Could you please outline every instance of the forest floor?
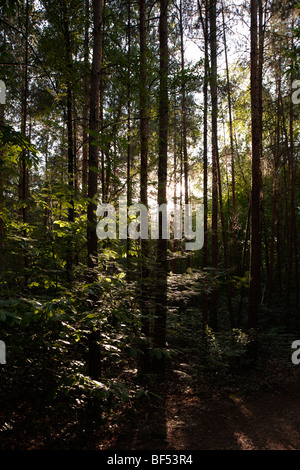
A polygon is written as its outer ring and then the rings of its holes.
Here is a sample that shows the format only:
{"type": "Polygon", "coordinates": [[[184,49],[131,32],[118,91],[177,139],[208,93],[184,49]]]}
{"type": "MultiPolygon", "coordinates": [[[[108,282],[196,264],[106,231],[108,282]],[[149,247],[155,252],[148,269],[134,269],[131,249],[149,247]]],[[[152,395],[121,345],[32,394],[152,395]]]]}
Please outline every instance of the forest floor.
{"type": "Polygon", "coordinates": [[[161,398],[144,398],[131,404],[121,405],[119,409],[101,423],[94,420],[88,424],[77,410],[68,407],[68,401],[53,404],[46,402],[40,386],[33,387],[15,382],[8,395],[4,396],[0,392],[0,450],[291,450],[300,449],[300,367],[275,360],[268,360],[262,370],[254,370],[241,373],[232,378],[224,373],[202,371],[195,368],[195,362],[186,358],[183,362],[178,361],[169,368],[165,382],[154,387],[161,398]]]}
{"type": "Polygon", "coordinates": [[[242,378],[240,386],[222,385],[216,380],[215,385],[201,384],[193,382],[193,371],[190,365],[183,363],[170,373],[163,398],[159,404],[137,414],[137,420],[129,426],[124,422],[123,429],[113,443],[108,443],[108,449],[158,450],[300,450],[300,370],[290,369],[291,375],[287,376],[287,369],[280,363],[269,364],[268,378],[261,372],[255,372],[242,378]]]}

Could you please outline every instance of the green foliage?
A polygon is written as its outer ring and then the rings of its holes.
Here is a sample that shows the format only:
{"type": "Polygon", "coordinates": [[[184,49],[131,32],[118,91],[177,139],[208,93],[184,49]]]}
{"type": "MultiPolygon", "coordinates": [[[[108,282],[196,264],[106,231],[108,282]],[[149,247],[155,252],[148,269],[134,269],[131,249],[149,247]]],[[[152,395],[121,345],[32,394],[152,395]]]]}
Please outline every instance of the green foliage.
{"type": "Polygon", "coordinates": [[[0,125],[0,149],[6,152],[11,155],[10,147],[14,147],[14,152],[20,152],[23,150],[27,151],[25,156],[26,162],[29,168],[34,167],[37,171],[38,165],[38,153],[37,149],[33,146],[28,138],[20,132],[16,131],[13,126],[7,125],[0,125]]]}
{"type": "Polygon", "coordinates": [[[249,335],[240,329],[233,329],[232,332],[225,331],[219,332],[213,332],[211,329],[207,328],[207,350],[209,367],[219,370],[220,369],[227,370],[233,372],[237,370],[242,370],[248,365],[248,349],[251,339],[249,335]]]}

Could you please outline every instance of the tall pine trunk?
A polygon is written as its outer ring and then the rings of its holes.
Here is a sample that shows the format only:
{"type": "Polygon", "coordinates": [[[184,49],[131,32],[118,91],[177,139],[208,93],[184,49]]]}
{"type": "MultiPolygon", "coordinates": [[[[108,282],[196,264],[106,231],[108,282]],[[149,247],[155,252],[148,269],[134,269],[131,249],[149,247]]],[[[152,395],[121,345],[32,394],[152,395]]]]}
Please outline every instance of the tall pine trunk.
{"type": "MultiPolygon", "coordinates": [[[[212,266],[216,271],[218,268],[218,144],[217,121],[218,110],[217,89],[217,46],[216,23],[216,0],[210,0],[209,7],[210,37],[211,70],[210,75],[211,105],[211,110],[212,114],[211,121],[211,132],[212,154],[212,236],[212,266]]],[[[217,290],[215,289],[211,292],[210,306],[210,324],[213,329],[217,329],[217,290]]]]}
{"type": "MultiPolygon", "coordinates": [[[[158,174],[158,205],[167,204],[167,196],[166,192],[167,186],[167,165],[168,143],[168,44],[168,0],[160,0],[159,40],[160,48],[160,78],[159,101],[159,151],[158,174]]],[[[167,306],[167,239],[162,238],[162,218],[160,212],[159,221],[159,237],[157,247],[157,284],[156,307],[156,316],[154,328],[154,347],[161,350],[166,347],[166,328],[167,306]]],[[[165,355],[160,351],[154,356],[153,365],[154,371],[158,373],[164,373],[165,369],[165,355]]]]}
{"type": "MultiPolygon", "coordinates": [[[[96,214],[98,190],[99,147],[98,145],[94,145],[95,141],[95,133],[99,133],[100,99],[100,81],[102,57],[102,0],[93,0],[93,54],[91,80],[89,128],[94,134],[89,136],[88,184],[88,198],[89,200],[87,212],[87,235],[88,257],[88,267],[90,270],[90,282],[97,281],[98,256],[96,226],[97,224],[96,214]]],[[[101,376],[101,357],[99,341],[100,341],[100,331],[97,326],[89,335],[89,375],[94,379],[99,379],[101,376]]],[[[97,296],[93,296],[91,299],[94,308],[97,301],[97,296]]]]}
{"type": "MultiPolygon", "coordinates": [[[[208,22],[208,0],[205,0],[204,6],[205,12],[204,17],[202,11],[202,6],[198,0],[198,8],[204,39],[204,71],[203,94],[203,193],[204,215],[204,242],[202,252],[202,267],[205,269],[208,265],[208,190],[208,134],[208,92],[209,70],[209,45],[208,22]]],[[[208,296],[205,291],[203,294],[203,321],[204,333],[208,322],[208,296]]]]}
{"type": "MultiPolygon", "coordinates": [[[[28,209],[29,187],[29,171],[27,163],[27,150],[24,149],[21,154],[19,164],[19,198],[21,219],[24,226],[23,231],[23,237],[26,238],[27,234],[26,224],[28,223],[28,209]]],[[[26,136],[27,132],[28,102],[28,89],[29,85],[28,66],[28,46],[29,12],[29,6],[30,8],[29,0],[27,0],[25,6],[25,52],[23,84],[22,88],[21,119],[21,133],[26,136]]],[[[23,257],[23,261],[25,270],[24,275],[24,281],[27,285],[27,270],[29,265],[27,252],[24,252],[23,257]]]]}
{"type": "Polygon", "coordinates": [[[82,138],[83,142],[82,155],[82,187],[83,195],[86,196],[87,194],[88,178],[88,137],[87,130],[89,122],[89,75],[88,71],[89,65],[89,0],[85,0],[85,16],[86,14],[85,23],[84,50],[84,95],[83,118],[83,129],[82,138]]]}
{"type": "Polygon", "coordinates": [[[232,208],[232,234],[233,256],[233,264],[235,271],[237,267],[237,224],[236,205],[235,176],[234,145],[233,131],[232,114],[231,94],[230,85],[229,68],[228,59],[227,44],[225,26],[225,20],[224,5],[222,0],[222,9],[223,31],[224,52],[225,56],[226,75],[227,85],[227,95],[228,107],[229,127],[230,145],[231,161],[231,186],[232,208]]]}
{"type": "MultiPolygon", "coordinates": [[[[274,148],[274,165],[273,188],[272,206],[271,227],[270,247],[267,291],[268,295],[268,305],[271,306],[273,290],[273,283],[274,273],[273,273],[275,261],[275,237],[279,235],[276,229],[278,226],[278,206],[279,184],[279,175],[280,153],[280,123],[282,111],[281,106],[281,61],[279,57],[279,61],[276,80],[277,92],[276,117],[276,124],[274,148]]],[[[277,249],[277,260],[279,256],[279,253],[277,249]]]]}
{"type": "MultiPolygon", "coordinates": [[[[68,163],[67,167],[69,195],[68,196],[69,201],[68,214],[68,222],[74,222],[74,152],[73,129],[73,110],[72,87],[72,55],[70,33],[70,27],[67,6],[65,3],[63,12],[64,18],[64,29],[65,49],[66,71],[66,84],[67,106],[67,157],[68,163]]],[[[66,270],[68,280],[71,280],[71,274],[73,261],[72,244],[72,240],[69,239],[67,250],[66,270]]]]}
{"type": "MultiPolygon", "coordinates": [[[[131,141],[132,137],[131,132],[131,70],[131,0],[128,1],[127,34],[127,208],[132,204],[132,192],[133,188],[131,175],[132,167],[132,145],[131,141]]],[[[128,280],[132,279],[132,271],[130,251],[131,249],[131,241],[128,235],[126,242],[127,262],[127,272],[128,280]]]]}
{"type": "MultiPolygon", "coordinates": [[[[293,253],[294,255],[295,280],[296,304],[298,307],[299,299],[298,287],[299,283],[298,260],[297,234],[295,206],[295,174],[294,151],[294,105],[292,97],[293,90],[292,85],[293,79],[293,75],[291,72],[291,81],[290,85],[291,91],[289,115],[289,140],[288,163],[290,190],[289,213],[288,238],[288,259],[287,268],[286,291],[287,306],[290,307],[290,297],[292,281],[293,253]]],[[[291,45],[292,50],[294,46],[294,40],[292,36],[291,45]]],[[[291,69],[293,70],[294,63],[292,58],[291,69]]],[[[294,21],[292,18],[292,26],[291,30],[293,31],[294,21]]]]}
{"type": "MultiPolygon", "coordinates": [[[[141,144],[140,153],[140,201],[144,206],[148,207],[148,143],[149,129],[148,106],[147,73],[147,59],[146,61],[147,45],[146,16],[146,4],[145,0],[139,0],[139,28],[140,50],[140,92],[139,96],[140,100],[140,140],[141,144]]],[[[141,239],[141,281],[140,302],[141,308],[142,326],[141,330],[143,338],[141,366],[143,372],[148,372],[150,367],[149,356],[149,348],[150,320],[149,316],[150,312],[149,306],[150,285],[150,281],[149,277],[150,273],[148,264],[149,262],[149,244],[147,239],[141,239]]]]}
{"type": "Polygon", "coordinates": [[[249,330],[256,330],[258,325],[258,314],[261,291],[260,286],[261,242],[261,165],[262,143],[262,118],[261,95],[261,69],[258,38],[258,12],[261,0],[251,0],[251,123],[252,145],[252,170],[251,193],[251,230],[250,241],[251,245],[250,258],[250,275],[249,298],[248,326],[249,330]]]}
{"type": "MultiPolygon", "coordinates": [[[[184,51],[184,38],[183,15],[183,4],[182,0],[180,0],[179,13],[180,40],[180,46],[181,68],[181,106],[182,128],[182,140],[183,160],[184,182],[184,203],[187,205],[189,202],[189,168],[187,148],[187,115],[186,92],[185,62],[184,51]]],[[[190,265],[190,256],[188,255],[186,259],[186,267],[188,268],[190,265]]]]}
{"type": "MultiPolygon", "coordinates": [[[[1,270],[4,263],[4,227],[5,227],[3,215],[4,213],[4,193],[3,195],[4,187],[3,175],[4,163],[4,150],[0,148],[0,260],[1,270]]],[[[4,126],[4,105],[0,103],[0,126],[4,126]]]]}

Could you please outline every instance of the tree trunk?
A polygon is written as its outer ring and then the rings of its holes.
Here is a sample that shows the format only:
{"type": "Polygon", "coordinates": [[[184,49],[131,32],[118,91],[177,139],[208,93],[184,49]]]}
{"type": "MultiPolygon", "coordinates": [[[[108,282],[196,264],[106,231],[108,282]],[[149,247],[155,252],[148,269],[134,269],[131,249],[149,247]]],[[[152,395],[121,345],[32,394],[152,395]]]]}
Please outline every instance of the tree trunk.
{"type": "MultiPolygon", "coordinates": [[[[90,281],[97,281],[98,256],[96,226],[97,222],[96,215],[98,188],[99,146],[94,144],[95,139],[94,135],[89,135],[89,141],[88,196],[89,200],[87,212],[87,235],[88,257],[88,266],[90,270],[90,281]]],[[[89,128],[94,132],[99,132],[100,100],[100,81],[102,57],[102,0],[93,0],[93,26],[94,24],[93,37],[94,41],[93,46],[93,54],[91,80],[90,105],[90,109],[89,128]]],[[[89,374],[92,378],[98,380],[101,376],[101,358],[99,342],[100,338],[100,330],[96,328],[89,336],[89,374]]],[[[97,298],[92,297],[92,305],[95,305],[97,298]]]]}
{"type": "MultiPolygon", "coordinates": [[[[208,131],[208,91],[209,69],[209,53],[208,46],[209,48],[208,23],[208,5],[207,0],[205,2],[205,15],[203,18],[202,7],[199,0],[198,1],[198,7],[204,39],[204,71],[203,94],[203,193],[204,215],[204,242],[202,252],[202,267],[205,269],[208,265],[208,190],[208,141],[207,137],[208,131]]],[[[203,326],[205,331],[208,321],[208,296],[205,291],[203,294],[203,326]]]]}
{"type": "MultiPolygon", "coordinates": [[[[23,150],[20,158],[19,195],[19,201],[21,205],[20,212],[24,226],[23,233],[23,237],[26,238],[27,236],[26,224],[28,223],[28,212],[29,184],[29,172],[27,162],[27,151],[23,150]]],[[[28,38],[29,16],[29,0],[27,0],[25,7],[25,61],[23,82],[22,99],[21,133],[26,136],[27,130],[27,114],[28,86],[29,82],[28,73],[28,38]]],[[[28,257],[26,251],[23,256],[24,268],[28,269],[28,257]]],[[[25,283],[27,283],[27,275],[25,271],[25,283]]]]}
{"type": "MultiPolygon", "coordinates": [[[[294,251],[295,281],[296,303],[297,307],[299,302],[298,286],[299,282],[298,267],[297,242],[297,233],[295,209],[295,185],[294,150],[294,106],[292,98],[292,89],[293,75],[291,72],[291,93],[289,115],[289,140],[288,163],[289,174],[290,192],[290,199],[289,203],[290,211],[288,237],[288,259],[287,268],[286,291],[287,306],[290,307],[290,298],[292,274],[293,258],[293,249],[294,251]]],[[[291,47],[294,48],[294,41],[292,37],[292,42],[291,47]]],[[[293,69],[293,58],[292,60],[291,68],[293,69]]],[[[294,25],[294,21],[292,19],[292,26],[294,25]]]]}
{"type": "Polygon", "coordinates": [[[233,330],[234,326],[234,318],[232,302],[231,281],[231,277],[228,272],[229,266],[228,258],[227,241],[225,229],[224,213],[223,208],[222,188],[221,181],[221,177],[218,152],[217,155],[217,161],[218,183],[219,195],[220,213],[222,233],[223,251],[225,274],[226,282],[226,286],[228,306],[230,325],[233,330]]]}
{"type": "Polygon", "coordinates": [[[251,194],[251,231],[250,272],[249,303],[248,326],[249,330],[256,330],[258,325],[258,313],[260,302],[260,275],[261,253],[261,165],[262,143],[262,123],[261,90],[261,78],[259,58],[258,35],[258,23],[257,19],[260,0],[251,0],[251,121],[252,143],[252,171],[251,194]]]}
{"type": "MultiPolygon", "coordinates": [[[[160,79],[159,102],[159,151],[158,174],[158,205],[167,204],[167,196],[166,192],[167,186],[167,165],[168,143],[168,14],[168,0],[160,0],[159,40],[160,44],[160,79]]],[[[154,330],[154,347],[161,350],[166,347],[166,326],[167,304],[167,240],[162,238],[162,218],[160,213],[159,222],[159,237],[157,249],[157,277],[156,316],[154,330]]],[[[154,356],[153,367],[155,372],[160,373],[164,373],[165,369],[165,355],[160,352],[154,356]]]]}
{"type": "Polygon", "coordinates": [[[235,184],[235,176],[234,147],[233,130],[232,117],[231,94],[230,87],[229,70],[228,61],[227,46],[225,26],[225,18],[223,0],[222,3],[222,8],[223,30],[224,51],[225,55],[226,76],[227,82],[227,95],[228,105],[229,127],[230,142],[231,162],[231,180],[232,202],[232,233],[233,255],[233,261],[234,271],[237,267],[237,226],[236,207],[235,184]]]}
{"type": "MultiPolygon", "coordinates": [[[[210,0],[209,7],[210,31],[211,72],[210,77],[211,101],[212,114],[211,123],[212,155],[212,267],[217,271],[218,265],[218,145],[217,122],[218,109],[217,92],[217,48],[216,25],[216,0],[210,0]]],[[[217,290],[215,289],[211,292],[210,311],[210,324],[213,329],[217,329],[217,290]]]]}
{"type": "MultiPolygon", "coordinates": [[[[132,204],[132,188],[131,171],[132,163],[131,124],[131,1],[128,1],[128,13],[127,36],[127,208],[132,204]]],[[[131,241],[128,235],[127,237],[126,243],[127,259],[127,270],[128,280],[132,279],[131,256],[130,257],[131,241]]]]}
{"type": "MultiPolygon", "coordinates": [[[[181,98],[182,102],[181,106],[182,126],[182,135],[183,157],[184,181],[184,203],[187,205],[189,202],[189,186],[188,167],[187,140],[187,117],[186,94],[186,85],[185,68],[184,45],[184,39],[183,16],[183,9],[182,0],[180,0],[179,12],[180,40],[181,69],[181,98]]],[[[190,255],[187,255],[186,260],[186,268],[190,267],[190,255]]]]}
{"type": "MultiPolygon", "coordinates": [[[[3,205],[4,205],[3,195],[4,185],[3,179],[4,155],[4,150],[0,148],[0,262],[1,270],[4,265],[4,218],[3,220],[4,209],[3,205]]],[[[0,126],[4,126],[4,105],[0,103],[0,126]]]]}
{"type": "MultiPolygon", "coordinates": [[[[140,47],[140,139],[141,143],[140,156],[140,196],[141,204],[147,207],[148,203],[148,137],[149,133],[148,102],[147,79],[147,66],[146,55],[147,51],[146,12],[146,7],[145,0],[139,0],[139,25],[140,47]]],[[[149,277],[150,273],[148,265],[149,261],[149,245],[147,239],[141,239],[141,292],[140,290],[142,326],[141,330],[144,342],[142,348],[143,354],[141,360],[141,367],[143,372],[148,373],[150,368],[149,353],[149,338],[150,330],[149,317],[150,311],[149,307],[150,285],[150,281],[149,277]]]]}
{"type": "MultiPolygon", "coordinates": [[[[272,299],[273,285],[273,280],[274,274],[273,274],[275,251],[275,235],[278,235],[276,228],[278,224],[278,208],[279,180],[280,147],[280,118],[282,110],[281,109],[281,62],[279,58],[278,75],[276,80],[277,84],[277,96],[276,119],[275,139],[274,148],[275,148],[274,155],[274,169],[273,186],[272,209],[271,226],[270,249],[269,263],[268,276],[268,305],[271,306],[272,299]]],[[[278,250],[277,252],[277,258],[279,255],[278,250]]]]}
{"type": "MultiPolygon", "coordinates": [[[[69,16],[68,13],[67,4],[63,3],[63,10],[64,37],[65,47],[65,57],[66,68],[65,72],[66,86],[66,104],[67,110],[66,114],[67,124],[67,164],[68,190],[69,188],[68,200],[69,204],[68,209],[68,222],[70,223],[74,222],[74,151],[73,128],[73,109],[72,86],[72,50],[70,34],[69,16]]],[[[73,262],[72,243],[71,235],[69,236],[67,245],[66,266],[67,279],[70,281],[73,262]]]]}
{"type": "Polygon", "coordinates": [[[89,0],[85,0],[85,13],[86,17],[85,22],[84,54],[84,97],[83,120],[83,132],[82,137],[83,141],[82,160],[82,191],[84,196],[88,195],[87,194],[88,176],[88,135],[87,133],[89,113],[89,75],[88,71],[89,65],[89,0]]]}

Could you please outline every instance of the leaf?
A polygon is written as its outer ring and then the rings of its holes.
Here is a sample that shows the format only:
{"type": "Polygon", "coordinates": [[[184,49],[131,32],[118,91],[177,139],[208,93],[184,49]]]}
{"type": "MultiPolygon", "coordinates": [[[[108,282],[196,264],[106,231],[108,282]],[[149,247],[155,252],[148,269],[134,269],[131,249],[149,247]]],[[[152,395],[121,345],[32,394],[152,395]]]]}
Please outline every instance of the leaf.
{"type": "Polygon", "coordinates": [[[6,145],[13,146],[18,146],[22,150],[26,150],[30,153],[27,155],[26,153],[25,158],[26,162],[29,168],[33,165],[37,171],[38,169],[38,157],[37,159],[38,152],[36,148],[32,145],[30,141],[23,133],[16,131],[12,126],[8,125],[0,125],[0,148],[6,145]]]}

